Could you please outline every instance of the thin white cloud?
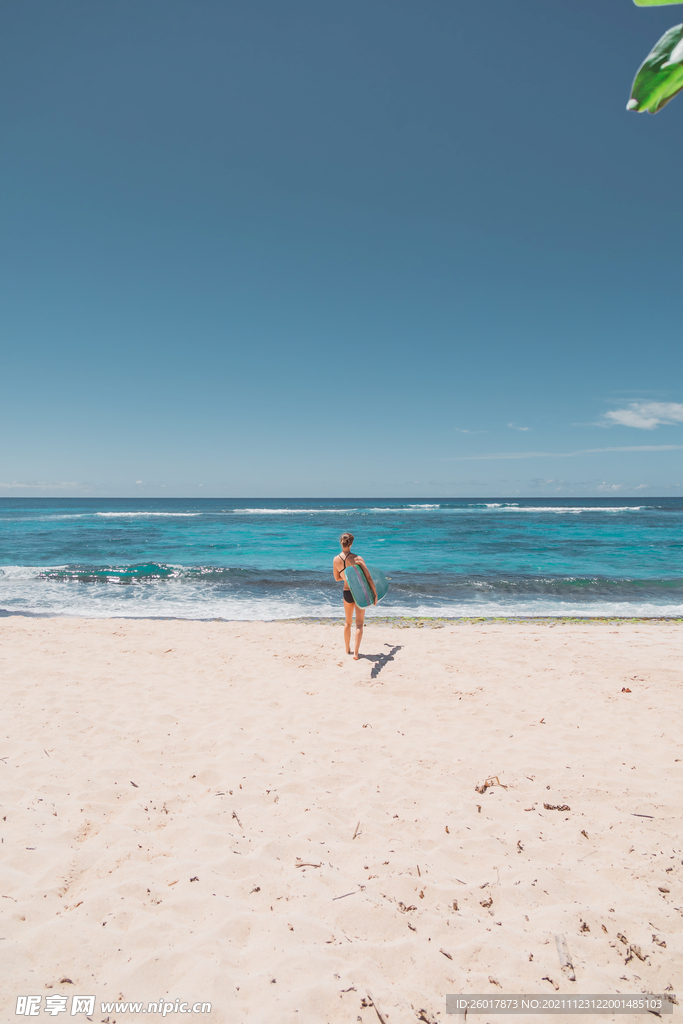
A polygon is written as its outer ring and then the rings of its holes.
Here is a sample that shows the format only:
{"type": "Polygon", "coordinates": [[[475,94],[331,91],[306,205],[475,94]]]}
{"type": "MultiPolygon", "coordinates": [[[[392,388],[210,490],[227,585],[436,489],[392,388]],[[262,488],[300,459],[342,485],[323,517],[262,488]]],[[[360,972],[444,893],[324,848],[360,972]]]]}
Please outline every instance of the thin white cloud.
{"type": "Polygon", "coordinates": [[[683,450],[683,445],[637,445],[635,446],[616,446],[579,450],[571,452],[554,452],[540,451],[484,454],[467,456],[446,457],[436,461],[464,461],[497,460],[543,458],[568,458],[591,454],[614,452],[641,452],[683,450]]]}
{"type": "Polygon", "coordinates": [[[9,483],[0,482],[0,489],[8,489],[13,490],[17,489],[34,490],[69,489],[76,488],[81,488],[84,486],[76,482],[20,482],[14,481],[9,483]]]}
{"type": "Polygon", "coordinates": [[[640,402],[631,402],[626,408],[608,411],[605,416],[611,426],[615,424],[641,429],[651,430],[660,425],[667,424],[683,423],[683,404],[668,402],[640,402]]]}
{"type": "Polygon", "coordinates": [[[596,486],[598,491],[614,493],[624,488],[622,484],[608,484],[603,481],[600,485],[596,486]]]}
{"type": "Polygon", "coordinates": [[[508,428],[514,429],[519,431],[526,432],[530,430],[530,428],[528,427],[518,426],[513,423],[508,423],[508,428]]]}

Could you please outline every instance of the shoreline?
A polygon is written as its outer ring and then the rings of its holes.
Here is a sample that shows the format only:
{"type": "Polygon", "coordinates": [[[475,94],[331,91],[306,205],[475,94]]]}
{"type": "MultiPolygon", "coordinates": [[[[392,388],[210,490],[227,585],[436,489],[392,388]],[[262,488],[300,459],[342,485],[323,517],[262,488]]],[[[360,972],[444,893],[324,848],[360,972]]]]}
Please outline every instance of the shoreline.
{"type": "MultiPolygon", "coordinates": [[[[683,624],[683,616],[572,616],[510,615],[506,616],[373,616],[365,618],[365,627],[372,625],[391,625],[442,624],[446,625],[503,623],[516,624],[584,624],[667,623],[683,624]]],[[[69,614],[0,610],[0,619],[17,617],[30,619],[71,620],[79,619],[85,622],[110,621],[143,622],[174,622],[225,623],[302,624],[337,625],[345,623],[342,617],[303,616],[290,618],[260,619],[196,618],[167,616],[80,616],[69,614]]]]}

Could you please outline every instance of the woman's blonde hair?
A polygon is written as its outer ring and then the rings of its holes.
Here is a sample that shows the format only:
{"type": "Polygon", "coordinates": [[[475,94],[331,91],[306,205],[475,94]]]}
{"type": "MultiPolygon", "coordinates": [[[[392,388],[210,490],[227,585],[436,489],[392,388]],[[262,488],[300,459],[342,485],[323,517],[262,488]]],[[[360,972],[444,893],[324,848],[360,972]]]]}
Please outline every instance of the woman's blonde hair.
{"type": "Polygon", "coordinates": [[[340,538],[340,542],[343,547],[351,547],[353,543],[354,539],[354,535],[350,533],[343,533],[340,538]]]}

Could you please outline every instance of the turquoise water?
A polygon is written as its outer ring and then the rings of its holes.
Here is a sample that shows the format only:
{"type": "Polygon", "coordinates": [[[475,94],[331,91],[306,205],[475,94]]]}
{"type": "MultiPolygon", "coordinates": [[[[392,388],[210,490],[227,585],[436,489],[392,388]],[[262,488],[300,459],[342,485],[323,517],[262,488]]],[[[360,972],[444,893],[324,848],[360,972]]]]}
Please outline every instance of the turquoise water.
{"type": "Polygon", "coordinates": [[[391,581],[388,597],[370,614],[447,616],[496,615],[683,616],[683,499],[623,500],[606,499],[499,501],[452,500],[410,501],[391,500],[79,499],[0,499],[0,612],[61,615],[251,619],[276,619],[303,616],[339,616],[342,587],[332,579],[331,564],[342,531],[355,533],[354,550],[383,569],[391,581]]]}

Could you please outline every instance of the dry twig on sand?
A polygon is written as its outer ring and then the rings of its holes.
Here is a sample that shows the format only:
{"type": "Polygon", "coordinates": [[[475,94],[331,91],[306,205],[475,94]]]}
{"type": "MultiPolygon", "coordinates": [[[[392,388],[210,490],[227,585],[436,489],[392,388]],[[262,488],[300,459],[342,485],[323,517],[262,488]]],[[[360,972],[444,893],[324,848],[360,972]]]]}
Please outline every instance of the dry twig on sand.
{"type": "Polygon", "coordinates": [[[479,793],[484,793],[487,789],[497,785],[502,788],[509,788],[500,782],[498,776],[494,775],[487,778],[481,786],[475,786],[475,791],[479,793]]]}
{"type": "Polygon", "coordinates": [[[381,1024],[388,1024],[384,1016],[377,1005],[373,996],[370,990],[366,990],[367,996],[372,1006],[374,1007],[381,1024]]]}
{"type": "Polygon", "coordinates": [[[570,981],[576,980],[574,967],[571,958],[568,948],[565,936],[559,933],[555,938],[559,960],[562,969],[567,975],[570,981]]]}

